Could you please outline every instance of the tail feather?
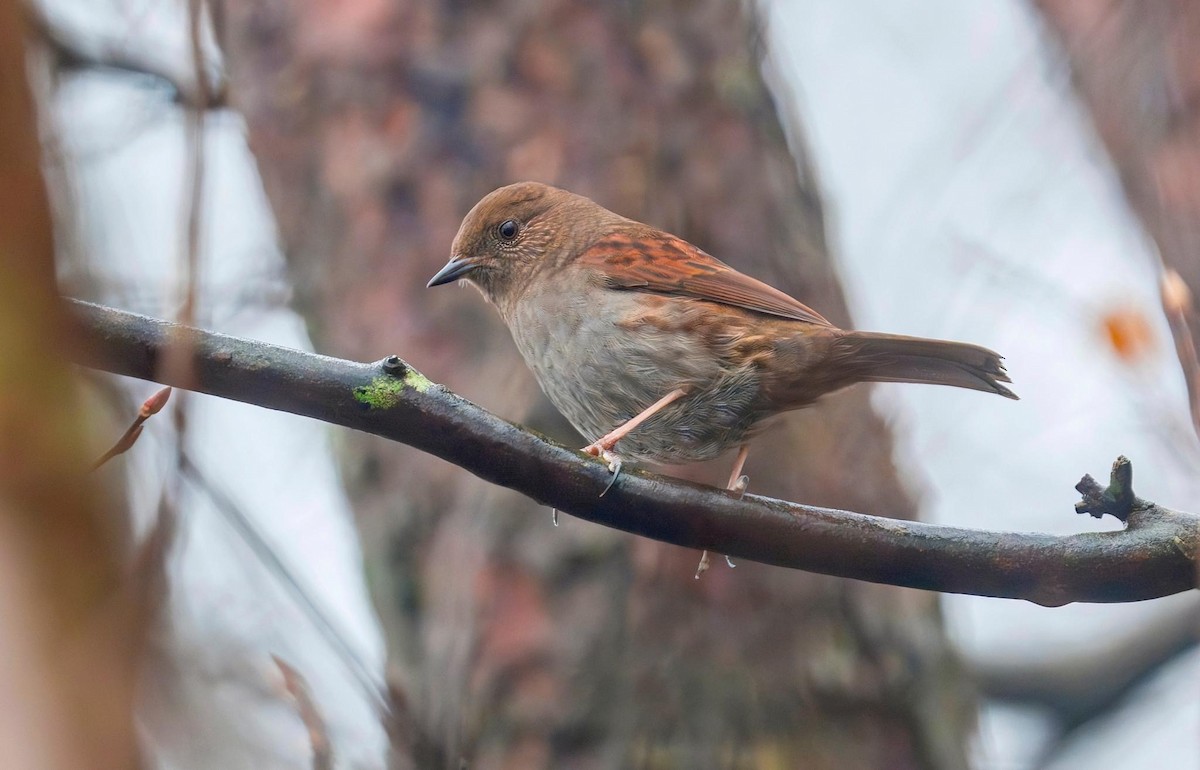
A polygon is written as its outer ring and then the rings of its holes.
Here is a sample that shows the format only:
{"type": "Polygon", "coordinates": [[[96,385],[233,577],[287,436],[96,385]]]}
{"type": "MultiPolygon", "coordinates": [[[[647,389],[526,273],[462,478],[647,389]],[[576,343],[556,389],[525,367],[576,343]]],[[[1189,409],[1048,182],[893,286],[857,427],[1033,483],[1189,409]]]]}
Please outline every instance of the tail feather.
{"type": "Polygon", "coordinates": [[[1019,397],[1001,383],[1012,383],[1002,363],[1002,356],[986,348],[972,344],[868,332],[846,331],[833,342],[831,356],[844,362],[854,381],[899,382],[938,384],[989,392],[1015,400],[1019,397]]]}

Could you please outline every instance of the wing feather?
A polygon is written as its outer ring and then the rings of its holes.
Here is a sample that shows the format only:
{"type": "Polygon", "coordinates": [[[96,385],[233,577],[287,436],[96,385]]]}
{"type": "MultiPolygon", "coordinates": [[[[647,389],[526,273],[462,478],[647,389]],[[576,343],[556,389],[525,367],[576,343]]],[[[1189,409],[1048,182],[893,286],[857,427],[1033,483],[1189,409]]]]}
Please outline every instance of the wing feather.
{"type": "Polygon", "coordinates": [[[830,326],[829,322],[814,310],[781,291],[736,270],[682,239],[655,230],[610,235],[597,242],[578,258],[577,265],[597,271],[610,288],[644,291],[699,299],[784,318],[830,326]]]}

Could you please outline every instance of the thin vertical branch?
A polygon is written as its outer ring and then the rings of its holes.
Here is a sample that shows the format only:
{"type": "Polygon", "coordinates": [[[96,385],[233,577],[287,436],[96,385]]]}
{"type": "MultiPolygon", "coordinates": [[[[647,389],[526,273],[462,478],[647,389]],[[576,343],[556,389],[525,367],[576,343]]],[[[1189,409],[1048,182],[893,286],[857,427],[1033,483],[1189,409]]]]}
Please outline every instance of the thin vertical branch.
{"type": "Polygon", "coordinates": [[[1194,339],[1190,327],[1191,316],[1194,312],[1192,293],[1183,278],[1174,270],[1168,268],[1164,274],[1161,283],[1162,304],[1172,332],[1178,357],[1184,372],[1188,393],[1193,426],[1198,436],[1200,436],[1200,364],[1194,339]]]}
{"type": "MultiPolygon", "coordinates": [[[[189,325],[195,324],[198,261],[203,207],[205,160],[205,130],[206,110],[197,103],[187,106],[187,141],[189,160],[188,183],[183,203],[186,220],[184,247],[184,263],[185,295],[179,316],[180,322],[189,325]]],[[[205,65],[202,34],[203,0],[188,0],[188,27],[191,62],[201,105],[208,102],[210,89],[205,65]]]]}
{"type": "MultiPolygon", "coordinates": [[[[205,172],[205,128],[206,112],[202,105],[207,102],[210,88],[205,67],[202,30],[203,0],[188,0],[187,15],[189,53],[199,99],[183,104],[186,111],[185,136],[187,167],[181,203],[183,235],[181,253],[181,276],[183,296],[176,318],[185,326],[194,325],[197,317],[197,305],[200,239],[203,223],[205,172]]],[[[163,362],[166,370],[187,383],[196,379],[192,364],[194,343],[187,331],[175,334],[163,362]]],[[[169,484],[170,493],[175,500],[179,500],[181,471],[183,467],[187,434],[187,398],[180,397],[172,416],[176,432],[176,474],[169,484]]]]}

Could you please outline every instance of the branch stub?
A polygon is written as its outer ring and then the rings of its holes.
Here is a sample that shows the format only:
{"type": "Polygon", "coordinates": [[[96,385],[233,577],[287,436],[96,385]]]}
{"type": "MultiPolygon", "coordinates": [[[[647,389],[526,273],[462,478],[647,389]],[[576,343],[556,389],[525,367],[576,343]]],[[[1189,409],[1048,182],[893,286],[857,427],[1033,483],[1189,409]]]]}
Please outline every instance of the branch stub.
{"type": "Polygon", "coordinates": [[[1103,489],[1089,474],[1085,474],[1075,488],[1081,493],[1083,499],[1075,504],[1076,513],[1086,513],[1098,519],[1108,513],[1123,522],[1127,521],[1130,514],[1134,511],[1150,505],[1134,495],[1132,488],[1132,464],[1125,456],[1119,456],[1113,464],[1110,476],[1110,485],[1103,489]]]}

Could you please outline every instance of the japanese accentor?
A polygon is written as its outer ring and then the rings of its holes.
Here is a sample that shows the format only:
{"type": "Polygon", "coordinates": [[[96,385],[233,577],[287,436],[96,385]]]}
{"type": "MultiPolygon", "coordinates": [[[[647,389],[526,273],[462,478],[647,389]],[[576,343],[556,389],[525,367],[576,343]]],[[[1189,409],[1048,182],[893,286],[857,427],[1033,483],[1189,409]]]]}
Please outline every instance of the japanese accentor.
{"type": "Polygon", "coordinates": [[[970,344],[839,329],[801,302],[728,266],[684,240],[616,214],[579,195],[538,183],[526,182],[500,188],[483,198],[466,216],[453,243],[451,260],[428,282],[431,287],[465,277],[498,308],[524,358],[550,400],[591,443],[586,451],[607,457],[615,473],[621,457],[665,463],[705,460],[746,443],[765,418],[808,405],[823,395],[858,382],[910,382],[949,385],[1018,398],[1001,383],[1010,382],[998,353],[970,344]]]}

